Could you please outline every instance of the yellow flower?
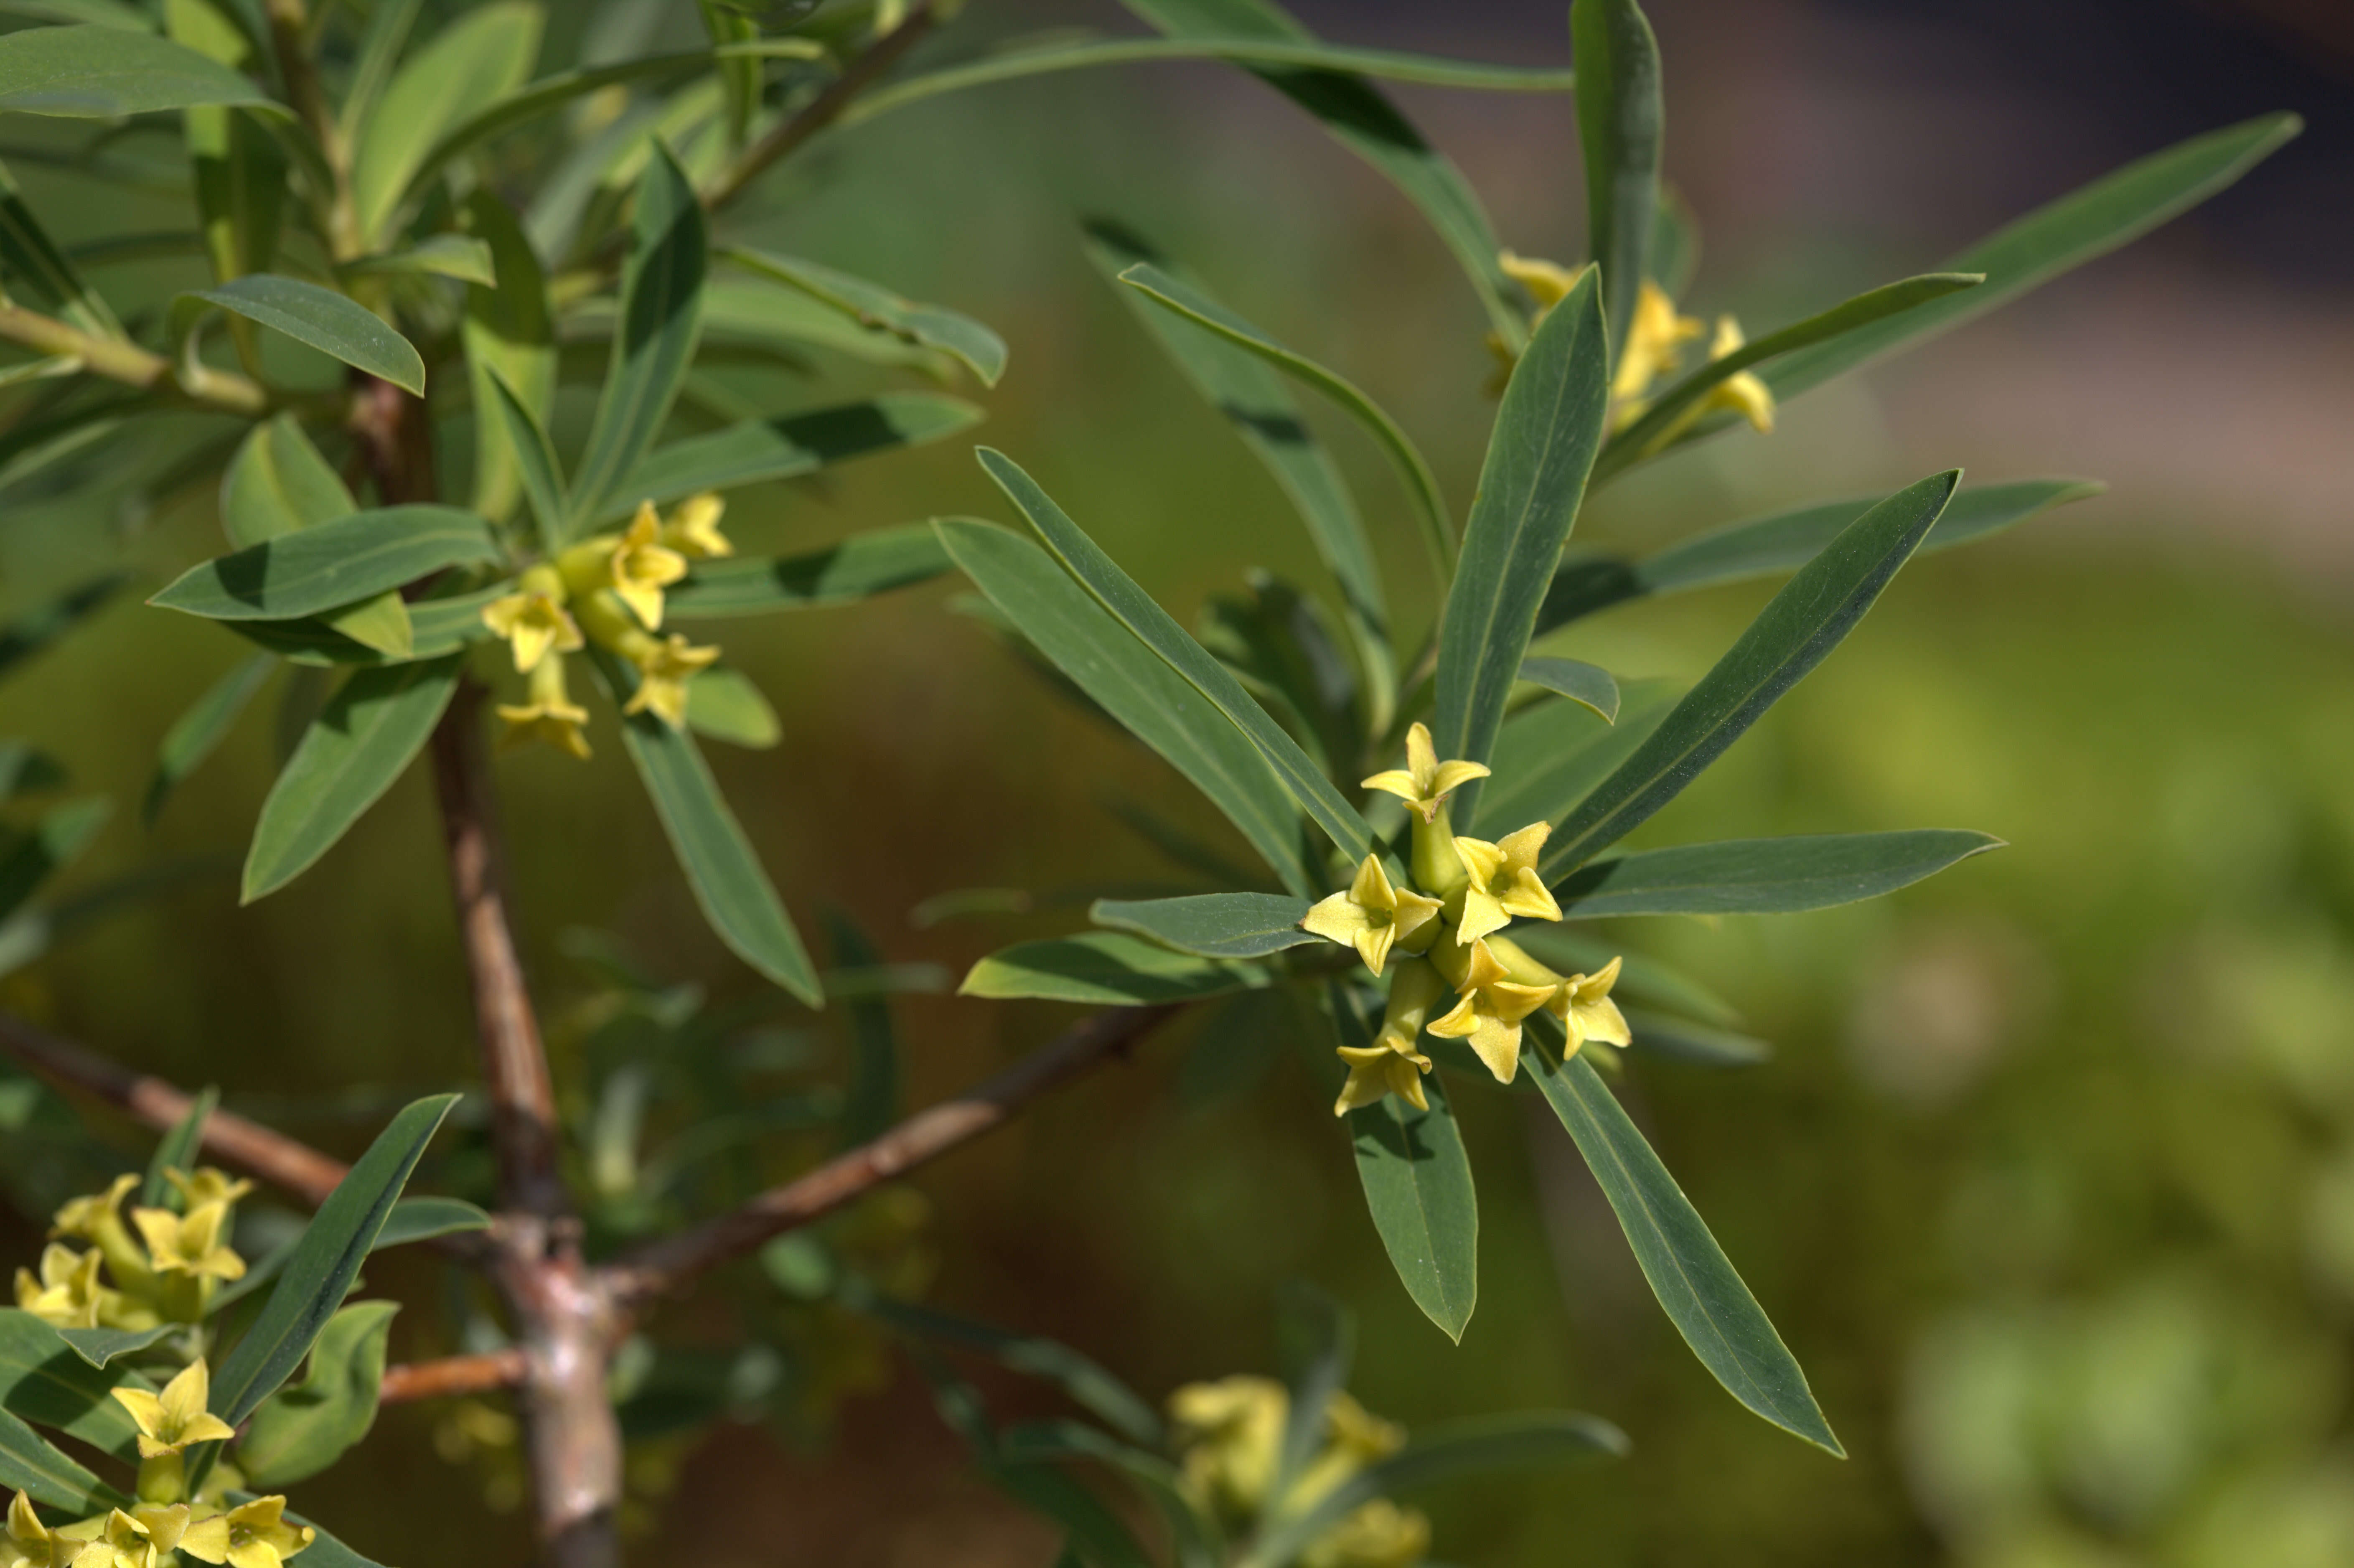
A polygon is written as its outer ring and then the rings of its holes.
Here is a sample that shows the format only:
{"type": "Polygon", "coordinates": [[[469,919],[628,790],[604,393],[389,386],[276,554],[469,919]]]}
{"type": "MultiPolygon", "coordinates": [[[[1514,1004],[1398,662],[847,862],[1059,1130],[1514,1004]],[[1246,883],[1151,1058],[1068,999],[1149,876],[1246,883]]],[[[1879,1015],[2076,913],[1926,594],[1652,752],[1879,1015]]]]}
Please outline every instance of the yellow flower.
{"type": "Polygon", "coordinates": [[[40,1520],[29,1499],[21,1490],[15,1495],[6,1513],[5,1533],[0,1533],[0,1568],[62,1568],[72,1557],[75,1543],[63,1542],[40,1520]]]}
{"type": "Polygon", "coordinates": [[[138,1447],[143,1458],[178,1453],[191,1444],[234,1437],[234,1429],[207,1409],[210,1389],[207,1363],[200,1357],[166,1383],[160,1394],[142,1389],[121,1387],[111,1390],[112,1395],[131,1414],[139,1430],[138,1447]]]}
{"type": "Polygon", "coordinates": [[[37,1278],[32,1271],[19,1267],[14,1279],[17,1307],[58,1327],[100,1327],[141,1330],[155,1327],[161,1320],[152,1310],[98,1283],[103,1255],[95,1250],[80,1252],[53,1242],[42,1251],[37,1278]]]}
{"type": "Polygon", "coordinates": [[[512,747],[537,738],[584,760],[592,754],[583,730],[588,719],[588,711],[569,700],[562,658],[546,659],[530,673],[529,683],[530,701],[524,705],[499,705],[495,712],[507,726],[502,744],[512,747]]]}
{"type": "Polygon", "coordinates": [[[687,558],[661,542],[662,525],[652,503],[642,502],[629,529],[613,543],[606,560],[606,584],[649,630],[659,630],[663,618],[663,588],[683,578],[688,570],[687,558]]]}
{"type": "Polygon", "coordinates": [[[530,674],[551,650],[560,652],[578,652],[585,644],[580,630],[564,607],[562,578],[551,568],[540,566],[524,575],[520,591],[496,599],[482,609],[481,620],[492,632],[510,644],[516,672],[530,674]]]}
{"type": "Polygon", "coordinates": [[[250,1179],[232,1178],[217,1168],[200,1167],[191,1175],[167,1166],[164,1173],[166,1179],[181,1194],[187,1208],[191,1210],[209,1202],[236,1203],[253,1191],[254,1183],[250,1179]]]}
{"type": "Polygon", "coordinates": [[[1168,1403],[1182,1450],[1185,1487],[1197,1501],[1229,1520],[1249,1520],[1266,1505],[1277,1466],[1288,1409],[1288,1396],[1282,1384],[1263,1377],[1232,1376],[1215,1382],[1188,1384],[1174,1391],[1168,1403]]]}
{"type": "Polygon", "coordinates": [[[1408,768],[1381,772],[1362,780],[1362,787],[1391,793],[1403,799],[1427,821],[1433,821],[1444,799],[1461,785],[1490,776],[1490,770],[1486,765],[1462,760],[1440,761],[1436,755],[1433,738],[1426,726],[1417,721],[1410,727],[1407,737],[1408,768]]]}
{"type": "Polygon", "coordinates": [[[720,530],[719,524],[725,511],[725,502],[718,494],[706,492],[684,500],[673,512],[663,531],[663,542],[689,558],[718,558],[734,555],[734,546],[720,530]]]}
{"type": "Polygon", "coordinates": [[[154,1282],[143,1247],[133,1237],[120,1213],[122,1199],[141,1183],[142,1178],[133,1172],[118,1176],[104,1192],[70,1199],[55,1213],[50,1236],[90,1240],[103,1255],[117,1285],[125,1289],[144,1293],[154,1282]]]}
{"type": "Polygon", "coordinates": [[[1680,346],[1701,336],[1705,328],[1700,320],[1680,315],[1670,296],[1654,281],[1646,280],[1640,287],[1624,344],[1620,346],[1611,388],[1613,398],[1623,404],[1615,421],[1622,427],[1639,415],[1643,395],[1660,377],[1674,373],[1681,365],[1680,346]]]}
{"type": "Polygon", "coordinates": [[[1439,902],[1411,890],[1394,887],[1376,855],[1367,854],[1348,891],[1334,894],[1315,905],[1299,923],[1305,930],[1336,943],[1353,946],[1373,975],[1380,977],[1394,942],[1410,939],[1427,929],[1437,934],[1431,924],[1440,908],[1439,902]]]}
{"type": "Polygon", "coordinates": [[[1536,304],[1535,319],[1540,320],[1572,291],[1582,274],[1541,258],[1523,258],[1508,249],[1499,255],[1500,270],[1527,290],[1536,304]]]}
{"type": "Polygon", "coordinates": [[[246,1271],[245,1260],[221,1240],[229,1214],[229,1204],[218,1202],[196,1206],[183,1216],[161,1208],[135,1208],[131,1214],[148,1247],[152,1266],[158,1275],[178,1274],[225,1280],[240,1279],[246,1271]]]}
{"type": "Polygon", "coordinates": [[[262,1497],[190,1524],[177,1545],[180,1552],[212,1564],[228,1563],[233,1568],[273,1568],[311,1545],[317,1536],[313,1527],[291,1525],[283,1520],[284,1496],[262,1497]]]}
{"type": "Polygon", "coordinates": [[[623,650],[638,666],[641,677],[638,688],[624,706],[626,714],[652,711],[675,730],[684,725],[687,698],[686,681],[718,659],[720,651],[716,646],[692,647],[684,635],[674,633],[659,641],[647,637],[635,650],[623,650]]]}
{"type": "Polygon", "coordinates": [[[1432,1068],[1429,1059],[1415,1048],[1431,1008],[1451,993],[1446,980],[1429,961],[1416,958],[1402,961],[1394,974],[1382,1029],[1373,1047],[1336,1047],[1350,1074],[1334,1105],[1335,1117],[1376,1102],[1387,1093],[1396,1093],[1421,1110],[1429,1108],[1419,1078],[1432,1068]]]}
{"type": "Polygon", "coordinates": [[[101,1517],[61,1528],[55,1533],[60,1548],[67,1542],[80,1543],[69,1560],[74,1568],[155,1568],[163,1557],[181,1543],[188,1511],[185,1506],[170,1508],[140,1508],[133,1513],[116,1509],[101,1517]]]}
{"type": "Polygon", "coordinates": [[[1495,842],[1459,837],[1453,842],[1467,875],[1447,901],[1450,916],[1456,921],[1456,943],[1467,945],[1506,927],[1513,915],[1557,922],[1561,917],[1560,907],[1537,874],[1538,856],[1552,830],[1540,821],[1495,842]]]}
{"type": "Polygon", "coordinates": [[[1386,1499],[1374,1499],[1360,1506],[1307,1547],[1299,1558],[1301,1568],[1408,1568],[1422,1562],[1430,1543],[1428,1519],[1419,1511],[1404,1508],[1386,1499]]]}
{"type": "MultiPolygon", "coordinates": [[[[1742,370],[1712,387],[1698,404],[1697,411],[1723,408],[1739,414],[1760,433],[1770,434],[1774,429],[1776,407],[1772,393],[1760,377],[1751,372],[1742,370]]],[[[1710,353],[1711,361],[1721,359],[1744,346],[1744,337],[1735,319],[1729,314],[1719,316],[1710,353]]]]}
{"type": "Polygon", "coordinates": [[[1499,1082],[1510,1084],[1517,1075],[1522,1032],[1522,1021],[1553,999],[1553,988],[1516,983],[1483,939],[1468,947],[1440,943],[1434,950],[1434,961],[1460,994],[1456,1007],[1426,1026],[1431,1033],[1443,1037],[1465,1039],[1499,1082]]]}
{"type": "Polygon", "coordinates": [[[1540,963],[1507,938],[1490,938],[1490,951],[1517,983],[1547,988],[1549,994],[1544,1009],[1562,1021],[1566,1037],[1564,1057],[1575,1055],[1588,1039],[1624,1047],[1632,1041],[1628,1025],[1610,995],[1623,963],[1617,956],[1595,975],[1575,974],[1565,978],[1540,963]]]}

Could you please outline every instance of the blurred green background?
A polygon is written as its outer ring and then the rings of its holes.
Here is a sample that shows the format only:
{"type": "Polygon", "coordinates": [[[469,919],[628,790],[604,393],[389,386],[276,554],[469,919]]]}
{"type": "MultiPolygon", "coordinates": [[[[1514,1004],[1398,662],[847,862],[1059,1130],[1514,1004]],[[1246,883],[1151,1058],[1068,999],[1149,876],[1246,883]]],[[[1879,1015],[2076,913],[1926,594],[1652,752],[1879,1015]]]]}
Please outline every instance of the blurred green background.
{"type": "MultiPolygon", "coordinates": [[[[2348,116],[2354,34],[2332,8],[2132,0],[1976,5],[1656,0],[1669,76],[1670,171],[1701,214],[1706,248],[1691,306],[1762,329],[1939,256],[2127,157],[2257,111],[2299,109],[2315,129],[2225,200],[1994,319],[1787,408],[1778,434],[1715,441],[1612,489],[1579,524],[1584,540],[1645,546],[1797,501],[1885,490],[1956,462],[1977,480],[2087,473],[2113,489],[1995,542],[1912,566],[1856,636],[1640,841],[1926,826],[1985,829],[2012,846],[1882,903],[1792,919],[1659,924],[1631,935],[1730,997],[1776,1058],[1734,1073],[1643,1063],[1628,1101],[1798,1355],[1853,1457],[1839,1464],[1747,1417],[1706,1377],[1654,1308],[1599,1195],[1551,1122],[1515,1094],[1459,1094],[1482,1186],[1481,1305],[1459,1350],[1414,1310],[1364,1218],[1345,1141],[1299,1060],[1216,1050],[1229,1018],[1209,1012],[921,1179],[931,1300],[1081,1346],[1156,1397],[1182,1381],[1271,1367],[1269,1303],[1284,1280],[1317,1280],[1361,1313],[1358,1394],[1401,1422],[1566,1403],[1623,1425],[1636,1451],[1617,1466],[1458,1490],[1432,1502],[1437,1558],[1477,1564],[1962,1563],[1977,1568],[2322,1568],[2354,1561],[2346,1371],[2354,1295],[2354,662],[2346,599],[2354,316],[2348,116]]],[[[1478,307],[1407,207],[1272,93],[1210,67],[1040,79],[935,102],[826,142],[779,175],[733,230],[979,315],[1013,345],[981,437],[1018,457],[1181,620],[1253,565],[1313,582],[1315,563],[1280,496],[1079,255],[1079,217],[1118,216],[1187,261],[1241,312],[1365,386],[1417,435],[1458,509],[1468,502],[1491,408],[1478,307]]],[[[234,872],[279,747],[267,698],[149,832],[133,810],[164,726],[245,645],[129,597],[0,693],[0,729],[48,746],[122,807],[80,879],[189,860],[198,874],[7,984],[8,1001],[67,1033],[345,1149],[386,1095],[471,1081],[470,1016],[426,781],[413,773],[320,867],[260,906],[238,909],[234,872]]],[[[952,582],[852,610],[730,626],[723,641],[780,709],[784,745],[715,762],[803,929],[831,906],[860,921],[890,959],[961,967],[1004,940],[1079,924],[1085,901],[917,929],[909,910],[948,889],[1172,881],[1180,874],[1102,807],[1133,800],[1224,842],[1222,823],[1161,764],[1057,699],[954,605],[952,582]]],[[[1044,1563],[1054,1537],[975,1480],[913,1375],[885,1362],[823,1445],[741,1428],[647,1460],[655,1542],[707,1563],[1044,1563]]],[[[502,763],[522,939],[551,1016],[596,991],[564,933],[610,929],[653,972],[740,1000],[759,988],[706,934],[608,726],[588,767],[540,750],[502,763]]],[[[448,1410],[403,1408],[304,1504],[385,1562],[514,1561],[512,1478],[469,1460],[448,1410]]],[[[1473,178],[1516,249],[1575,258],[1583,214],[1569,102],[1412,91],[1401,98],[1473,178]]],[[[960,445],[737,495],[728,524],[747,548],[784,550],[932,514],[1004,514],[960,445]]],[[[207,498],[154,507],[16,503],[0,538],[0,584],[17,605],[118,562],[151,586],[219,546],[207,498]]],[[[1328,36],[1516,62],[1564,61],[1559,5],[1300,5],[1328,36]]],[[[1768,594],[1733,588],[1581,622],[1553,648],[1631,675],[1697,675],[1768,594]]],[[[921,997],[899,1004],[911,1104],[947,1095],[1062,1026],[1062,1010],[921,997]]],[[[1311,409],[1374,525],[1394,598],[1427,616],[1403,497],[1353,428],[1311,409]]],[[[19,165],[33,204],[69,240],[144,225],[122,196],[19,165]]],[[[431,1266],[394,1260],[374,1284],[415,1300],[394,1351],[437,1350],[431,1266]]],[[[741,388],[778,410],[838,400],[887,373],[831,363],[823,385],[777,378],[741,388]]],[[[973,31],[1122,21],[1110,6],[976,4],[973,31]]],[[[648,8],[651,44],[694,25],[684,6],[648,8]]],[[[1037,1393],[984,1378],[1010,1412],[1042,1407],[1037,1393]]],[[[151,263],[122,286],[162,290],[180,274],[151,263]]]]}

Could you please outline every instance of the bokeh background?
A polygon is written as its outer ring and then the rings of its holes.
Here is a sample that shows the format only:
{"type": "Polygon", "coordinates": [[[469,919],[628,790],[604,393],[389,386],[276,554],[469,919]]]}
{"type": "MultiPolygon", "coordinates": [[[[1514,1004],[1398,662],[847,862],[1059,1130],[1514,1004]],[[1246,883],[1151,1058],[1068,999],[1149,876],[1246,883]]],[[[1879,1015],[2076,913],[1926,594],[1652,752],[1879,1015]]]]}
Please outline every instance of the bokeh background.
{"type": "MultiPolygon", "coordinates": [[[[1800,1358],[1853,1457],[1838,1463],[1755,1422],[1712,1384],[1652,1305],[1600,1196],[1552,1123],[1514,1095],[1461,1095],[1482,1191],[1481,1303],[1460,1349],[1426,1324],[1389,1274],[1317,1079],[1287,1053],[1223,1050],[1224,1014],[1194,1022],[912,1183],[928,1203],[913,1270],[941,1306],[1079,1345],[1156,1397],[1184,1380],[1271,1368],[1270,1303],[1286,1280],[1315,1280],[1360,1313],[1359,1395],[1405,1424],[1540,1403],[1595,1410],[1633,1436],[1623,1464],[1435,1498],[1437,1557],[1475,1564],[1955,1563],[1978,1568],[2324,1568],[2354,1561],[2347,1361],[2354,1294],[2354,13],[2323,0],[1654,0],[1667,65],[1670,171],[1704,226],[1693,308],[1764,328],[1938,260],[2025,208],[2191,132],[2285,107],[2310,130],[2224,198],[1983,323],[1790,405],[1775,437],[1719,440],[1614,487],[1580,522],[1582,538],[1637,546],[1820,496],[1881,492],[1954,463],[1980,480],[2082,473],[2112,488],[1995,542],[1911,566],[1855,637],[1642,836],[1645,842],[1933,825],[1988,830],[2011,846],[1880,903],[1800,918],[1654,925],[1635,936],[1732,998],[1776,1058],[1740,1072],[1643,1065],[1628,1102],[1800,1358]]],[[[1118,216],[1181,257],[1243,313],[1366,387],[1416,434],[1458,507],[1469,500],[1490,411],[1480,316],[1447,256],[1394,193],[1257,82],[1204,65],[1042,79],[936,101],[827,141],[777,178],[737,231],[979,315],[1013,345],[982,437],[1017,456],[1181,619],[1255,565],[1311,581],[1315,566],[1279,495],[1082,259],[1079,217],[1118,216]]],[[[151,831],[133,810],[163,729],[243,645],[126,599],[0,694],[0,729],[39,741],[125,805],[81,877],[186,863],[188,878],[7,983],[10,1001],[62,1031],[336,1147],[354,1145],[386,1098],[471,1080],[468,1011],[426,782],[413,774],[312,874],[245,910],[232,872],[281,746],[266,699],[151,831]]],[[[1104,808],[1132,800],[1214,837],[1225,831],[1171,771],[1056,698],[939,584],[852,611],[729,626],[728,650],[781,710],[785,743],[716,765],[803,927],[839,909],[893,961],[961,968],[1002,941],[1076,925],[1087,889],[1181,875],[1104,808]],[[1037,889],[1033,913],[917,925],[923,899],[976,885],[1037,889]]],[[[1054,1536],[979,1483],[906,1367],[852,1351],[843,1378],[860,1389],[793,1437],[748,1425],[646,1457],[643,1547],[714,1563],[1044,1563],[1054,1536]]],[[[588,768],[540,752],[502,763],[523,940],[551,1016],[598,996],[574,930],[610,931],[649,972],[734,1002],[760,991],[705,931],[609,728],[588,768]]],[[[525,1548],[490,1407],[388,1412],[365,1456],[304,1499],[384,1562],[514,1562],[525,1548]]],[[[1400,90],[1524,252],[1578,256],[1583,205],[1569,101],[1400,90]]],[[[749,546],[779,550],[932,514],[1004,514],[960,443],[740,495],[729,524],[749,546]]],[[[27,605],[111,562],[154,584],[218,546],[207,505],[63,507],[27,496],[0,528],[0,594],[27,605]]],[[[1328,37],[1518,63],[1567,60],[1559,5],[1300,3],[1328,37]]],[[[1766,599],[1763,586],[1621,609],[1574,628],[1554,649],[1634,675],[1696,675],[1766,599]]],[[[897,1002],[911,1104],[948,1094],[1060,1027],[1064,1011],[928,996],[897,1002]]],[[[1354,429],[1313,409],[1375,527],[1394,596],[1427,614],[1402,496],[1354,429]]],[[[69,239],[124,228],[122,197],[20,164],[34,203],[69,239]]],[[[992,1],[938,50],[1043,26],[1129,26],[1111,5],[992,1]]],[[[378,1286],[412,1294],[395,1352],[448,1342],[436,1271],[392,1259],[378,1286]]],[[[829,363],[827,383],[756,387],[782,410],[890,376],[829,363]]],[[[543,69],[580,46],[559,16],[543,69]]],[[[1040,1396],[976,1373],[1013,1411],[1040,1396]]]]}

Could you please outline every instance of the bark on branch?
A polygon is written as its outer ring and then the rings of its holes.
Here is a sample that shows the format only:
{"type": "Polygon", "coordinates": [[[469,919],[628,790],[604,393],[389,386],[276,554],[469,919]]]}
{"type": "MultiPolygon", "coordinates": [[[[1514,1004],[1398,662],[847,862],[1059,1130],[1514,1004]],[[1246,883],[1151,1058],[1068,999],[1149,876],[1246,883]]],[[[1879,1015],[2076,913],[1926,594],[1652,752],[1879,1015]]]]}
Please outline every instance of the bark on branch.
{"type": "Polygon", "coordinates": [[[511,1347],[489,1352],[454,1356],[422,1362],[390,1365],[384,1370],[377,1401],[382,1404],[410,1403],[425,1399],[474,1394],[515,1387],[524,1382],[529,1373],[529,1360],[522,1350],[511,1347]]]}

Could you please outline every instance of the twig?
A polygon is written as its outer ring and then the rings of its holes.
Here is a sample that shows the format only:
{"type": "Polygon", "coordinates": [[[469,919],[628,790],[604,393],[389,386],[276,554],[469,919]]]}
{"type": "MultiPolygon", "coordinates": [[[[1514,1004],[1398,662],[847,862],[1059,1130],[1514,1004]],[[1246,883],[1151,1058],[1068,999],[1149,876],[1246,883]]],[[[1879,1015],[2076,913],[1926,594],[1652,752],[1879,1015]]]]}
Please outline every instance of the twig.
{"type": "Polygon", "coordinates": [[[742,152],[702,195],[704,207],[713,211],[727,204],[769,166],[832,123],[861,93],[889,70],[933,28],[936,19],[930,0],[918,0],[895,29],[874,41],[807,105],[742,152]]]}
{"type": "Polygon", "coordinates": [[[807,1224],[873,1189],[1002,1124],[1024,1106],[1126,1049],[1179,1010],[1169,1005],[1108,1010],[1085,1020],[1051,1044],[959,1097],[935,1106],[790,1182],[759,1194],[727,1214],[621,1255],[599,1270],[605,1287],[619,1308],[628,1312],[757,1247],[771,1237],[807,1224]]]}
{"type": "MultiPolygon", "coordinates": [[[[163,1079],[137,1072],[50,1034],[17,1018],[0,1013],[0,1050],[48,1077],[86,1091],[162,1130],[184,1120],[194,1102],[189,1095],[163,1079]]],[[[296,1195],[315,1208],[345,1176],[349,1168],[318,1150],[234,1113],[217,1110],[207,1119],[202,1146],[207,1153],[296,1195]]]]}
{"type": "Polygon", "coordinates": [[[320,202],[319,221],[333,258],[339,262],[353,260],[366,249],[359,230],[349,174],[351,159],[312,58],[306,0],[268,0],[267,11],[272,47],[289,102],[316,145],[332,175],[332,187],[316,193],[320,202]]]}
{"type": "Polygon", "coordinates": [[[262,387],[240,374],[197,365],[176,374],[172,361],[127,341],[86,334],[60,320],[14,304],[0,302],[0,337],[45,355],[72,359],[86,372],[142,389],[170,395],[196,405],[236,414],[257,415],[269,409],[271,397],[262,387]]]}
{"type": "Polygon", "coordinates": [[[524,1382],[529,1372],[528,1359],[522,1350],[511,1347],[487,1352],[453,1356],[422,1362],[389,1365],[384,1371],[378,1396],[379,1404],[401,1404],[433,1398],[474,1394],[515,1387],[524,1382]]]}

